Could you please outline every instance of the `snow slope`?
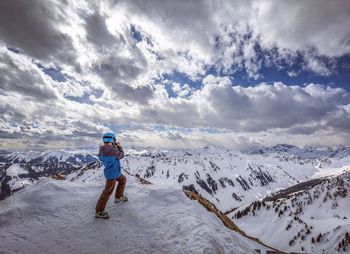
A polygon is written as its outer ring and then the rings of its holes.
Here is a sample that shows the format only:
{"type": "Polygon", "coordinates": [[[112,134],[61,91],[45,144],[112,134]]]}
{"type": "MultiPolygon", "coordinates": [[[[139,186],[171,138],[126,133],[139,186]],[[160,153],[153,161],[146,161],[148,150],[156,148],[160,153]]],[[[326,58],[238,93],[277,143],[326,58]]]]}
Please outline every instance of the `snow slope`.
{"type": "Polygon", "coordinates": [[[192,201],[186,197],[182,191],[170,188],[158,187],[154,185],[141,185],[132,177],[128,177],[127,192],[130,202],[117,205],[109,201],[107,208],[111,216],[110,220],[94,219],[94,207],[100,193],[104,186],[104,181],[101,170],[90,170],[79,176],[74,175],[75,181],[59,181],[51,179],[41,179],[38,183],[19,191],[7,199],[0,202],[0,253],[10,254],[15,253],[104,253],[199,253],[255,253],[253,248],[261,248],[257,244],[224,227],[214,214],[208,212],[196,202],[192,201]]]}
{"type": "Polygon", "coordinates": [[[13,177],[17,177],[21,174],[27,174],[28,172],[23,169],[16,164],[14,164],[10,166],[6,171],[7,175],[13,177]]]}
{"type": "Polygon", "coordinates": [[[341,146],[339,151],[335,149],[322,150],[318,149],[311,150],[311,148],[301,149],[287,145],[280,145],[264,151],[249,153],[243,153],[211,147],[205,149],[174,151],[156,151],[131,152],[122,162],[123,167],[132,174],[136,174],[155,183],[168,186],[191,187],[213,203],[223,211],[227,211],[262,198],[276,191],[322,175],[330,175],[344,167],[350,166],[350,151],[341,146]],[[333,157],[321,157],[328,154],[333,157]]]}
{"type": "Polygon", "coordinates": [[[345,236],[350,233],[350,201],[349,197],[350,189],[350,167],[346,172],[338,175],[313,180],[308,183],[303,183],[298,186],[284,190],[279,193],[274,197],[264,199],[263,202],[255,202],[239,209],[230,214],[236,224],[245,231],[253,236],[257,237],[266,243],[285,251],[304,251],[307,253],[350,253],[350,238],[345,236]]]}

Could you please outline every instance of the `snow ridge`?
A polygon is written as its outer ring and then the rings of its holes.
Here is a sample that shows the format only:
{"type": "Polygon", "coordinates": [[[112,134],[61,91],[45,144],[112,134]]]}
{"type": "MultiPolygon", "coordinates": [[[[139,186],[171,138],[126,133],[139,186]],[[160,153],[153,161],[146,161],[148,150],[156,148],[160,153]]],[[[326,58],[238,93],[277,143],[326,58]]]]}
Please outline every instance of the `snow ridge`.
{"type": "MultiPolygon", "coordinates": [[[[1,248],[9,254],[16,253],[45,253],[48,249],[52,253],[117,253],[171,253],[255,253],[254,248],[257,248],[257,244],[224,227],[214,214],[208,213],[203,207],[187,198],[181,190],[150,185],[140,185],[133,177],[128,177],[127,195],[131,201],[117,205],[110,203],[107,208],[111,215],[110,220],[99,220],[94,218],[94,205],[104,185],[104,181],[101,171],[96,170],[87,171],[73,182],[68,180],[58,181],[51,179],[42,179],[38,183],[20,191],[6,200],[0,202],[1,248]]],[[[75,176],[66,176],[70,178],[75,176]]]]}

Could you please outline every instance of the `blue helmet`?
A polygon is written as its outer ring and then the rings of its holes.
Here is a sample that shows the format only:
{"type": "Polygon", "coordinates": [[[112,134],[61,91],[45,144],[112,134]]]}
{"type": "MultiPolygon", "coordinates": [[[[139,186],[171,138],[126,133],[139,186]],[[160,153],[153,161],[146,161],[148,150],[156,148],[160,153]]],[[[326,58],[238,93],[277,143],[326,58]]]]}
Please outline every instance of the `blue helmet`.
{"type": "Polygon", "coordinates": [[[116,137],[115,134],[110,132],[111,133],[105,133],[103,136],[103,142],[106,143],[111,143],[115,141],[116,141],[116,137]]]}

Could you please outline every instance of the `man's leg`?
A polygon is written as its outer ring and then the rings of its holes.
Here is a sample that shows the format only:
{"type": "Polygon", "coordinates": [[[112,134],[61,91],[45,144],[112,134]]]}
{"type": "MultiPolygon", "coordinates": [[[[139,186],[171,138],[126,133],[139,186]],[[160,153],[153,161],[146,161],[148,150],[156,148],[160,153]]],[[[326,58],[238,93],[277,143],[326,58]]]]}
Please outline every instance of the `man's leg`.
{"type": "Polygon", "coordinates": [[[96,205],[96,212],[100,212],[104,211],[105,208],[109,198],[112,193],[115,186],[115,180],[106,180],[106,183],[105,188],[102,193],[96,205]]]}
{"type": "Polygon", "coordinates": [[[124,196],[124,191],[126,183],[126,177],[123,175],[122,175],[116,179],[118,182],[116,191],[115,195],[116,193],[115,197],[119,199],[119,198],[124,196]]]}

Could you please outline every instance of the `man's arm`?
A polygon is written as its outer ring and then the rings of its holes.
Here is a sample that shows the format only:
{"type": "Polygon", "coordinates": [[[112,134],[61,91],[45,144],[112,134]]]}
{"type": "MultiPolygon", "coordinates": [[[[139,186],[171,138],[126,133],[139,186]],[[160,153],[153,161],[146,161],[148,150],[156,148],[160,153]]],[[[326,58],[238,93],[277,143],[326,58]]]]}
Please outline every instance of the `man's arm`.
{"type": "Polygon", "coordinates": [[[124,153],[123,149],[120,145],[118,146],[114,146],[115,150],[115,157],[120,160],[120,159],[124,158],[124,153]]]}

